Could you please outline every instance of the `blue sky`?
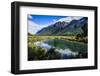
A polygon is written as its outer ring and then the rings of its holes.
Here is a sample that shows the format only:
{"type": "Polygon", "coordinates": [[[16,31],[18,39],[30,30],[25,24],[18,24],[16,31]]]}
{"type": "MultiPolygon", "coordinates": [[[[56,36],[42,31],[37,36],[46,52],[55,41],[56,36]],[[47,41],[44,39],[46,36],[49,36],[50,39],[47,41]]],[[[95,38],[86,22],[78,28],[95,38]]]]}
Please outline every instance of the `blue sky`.
{"type": "Polygon", "coordinates": [[[51,24],[53,24],[57,21],[62,18],[65,18],[67,16],[58,16],[44,15],[28,15],[28,32],[32,33],[33,34],[34,34],[38,31],[44,27],[46,27],[50,25],[51,24]]]}
{"type": "Polygon", "coordinates": [[[28,20],[32,20],[33,21],[37,24],[41,26],[44,25],[48,24],[53,23],[58,20],[67,16],[56,16],[44,15],[29,15],[28,18],[28,20]],[[32,17],[29,17],[30,16],[32,17]]]}
{"type": "Polygon", "coordinates": [[[77,19],[76,20],[81,18],[83,17],[77,16],[60,16],[46,15],[31,15],[29,14],[27,18],[28,18],[28,32],[32,34],[37,34],[35,33],[43,28],[55,23],[59,21],[64,21],[69,22],[73,20],[73,19],[77,19]]]}

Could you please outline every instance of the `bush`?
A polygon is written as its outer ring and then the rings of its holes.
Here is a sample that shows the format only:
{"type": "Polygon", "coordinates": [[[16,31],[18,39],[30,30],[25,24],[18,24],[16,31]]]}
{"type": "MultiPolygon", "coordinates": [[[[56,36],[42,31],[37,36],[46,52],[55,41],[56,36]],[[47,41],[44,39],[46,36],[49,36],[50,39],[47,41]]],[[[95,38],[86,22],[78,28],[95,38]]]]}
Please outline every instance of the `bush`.
{"type": "Polygon", "coordinates": [[[33,44],[29,43],[28,46],[28,60],[41,60],[46,59],[45,56],[45,49],[38,47],[33,44]]]}

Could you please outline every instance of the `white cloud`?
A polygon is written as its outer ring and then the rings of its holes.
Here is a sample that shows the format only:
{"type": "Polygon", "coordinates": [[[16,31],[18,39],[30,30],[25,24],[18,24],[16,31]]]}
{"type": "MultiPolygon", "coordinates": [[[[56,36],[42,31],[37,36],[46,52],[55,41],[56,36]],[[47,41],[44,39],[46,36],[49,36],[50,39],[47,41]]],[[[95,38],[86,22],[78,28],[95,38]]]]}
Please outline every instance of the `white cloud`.
{"type": "Polygon", "coordinates": [[[30,20],[28,20],[28,32],[32,33],[33,34],[37,33],[36,32],[42,28],[41,26],[30,20]]]}
{"type": "Polygon", "coordinates": [[[53,23],[56,23],[58,21],[55,19],[53,19],[53,23]]]}
{"type": "Polygon", "coordinates": [[[35,33],[37,32],[43,28],[49,26],[47,25],[39,25],[33,21],[32,20],[28,20],[28,32],[33,34],[37,34],[35,33]]]}
{"type": "Polygon", "coordinates": [[[62,18],[57,21],[61,21],[62,23],[62,21],[69,22],[75,19],[76,20],[78,20],[82,18],[83,17],[77,16],[71,16],[63,18],[62,18]]]}
{"type": "Polygon", "coordinates": [[[27,16],[29,17],[27,18],[32,19],[32,16],[30,15],[27,16]]]}

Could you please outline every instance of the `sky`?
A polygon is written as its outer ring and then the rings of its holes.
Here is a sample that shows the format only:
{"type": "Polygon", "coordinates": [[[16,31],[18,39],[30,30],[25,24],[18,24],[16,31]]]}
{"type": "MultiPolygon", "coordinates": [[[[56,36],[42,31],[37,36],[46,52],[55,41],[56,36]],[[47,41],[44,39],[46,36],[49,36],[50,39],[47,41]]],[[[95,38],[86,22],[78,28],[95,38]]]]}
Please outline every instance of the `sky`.
{"type": "Polygon", "coordinates": [[[36,32],[37,32],[43,28],[55,23],[59,21],[64,21],[69,22],[74,19],[79,19],[83,17],[77,16],[55,16],[51,15],[53,16],[49,15],[33,15],[29,14],[27,18],[28,18],[28,32],[32,34],[36,34],[36,32]]]}
{"type": "Polygon", "coordinates": [[[55,22],[62,18],[65,18],[67,16],[58,16],[44,15],[28,15],[28,32],[32,34],[34,34],[38,31],[45,27],[49,26],[50,24],[54,24],[55,22]]]}

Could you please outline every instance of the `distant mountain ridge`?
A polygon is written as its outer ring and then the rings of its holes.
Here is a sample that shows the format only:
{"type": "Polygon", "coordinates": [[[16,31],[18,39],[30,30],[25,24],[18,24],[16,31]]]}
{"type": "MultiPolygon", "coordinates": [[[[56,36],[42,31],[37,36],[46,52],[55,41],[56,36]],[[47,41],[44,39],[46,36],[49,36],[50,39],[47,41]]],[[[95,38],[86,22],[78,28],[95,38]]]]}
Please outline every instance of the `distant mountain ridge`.
{"type": "Polygon", "coordinates": [[[78,20],[74,19],[69,22],[65,21],[59,21],[54,24],[50,25],[47,27],[43,28],[36,33],[35,35],[44,35],[42,36],[48,35],[46,36],[50,35],[49,36],[51,35],[56,36],[60,35],[61,36],[71,35],[75,35],[84,33],[84,29],[83,29],[84,27],[86,31],[87,30],[88,24],[87,25],[88,19],[87,17],[83,17],[78,20]]]}

